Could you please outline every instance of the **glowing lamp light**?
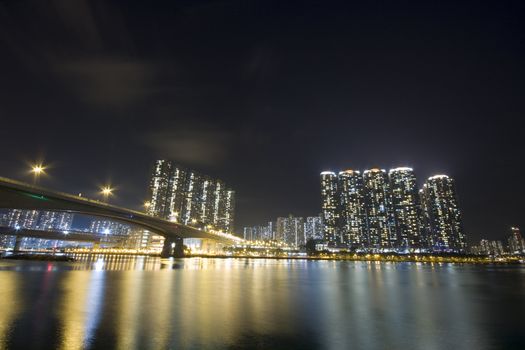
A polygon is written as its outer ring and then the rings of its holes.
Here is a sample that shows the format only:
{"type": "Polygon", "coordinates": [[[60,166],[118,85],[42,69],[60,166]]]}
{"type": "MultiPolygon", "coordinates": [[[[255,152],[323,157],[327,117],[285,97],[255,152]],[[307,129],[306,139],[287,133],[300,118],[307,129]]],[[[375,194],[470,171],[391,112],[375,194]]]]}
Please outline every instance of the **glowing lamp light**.
{"type": "Polygon", "coordinates": [[[101,189],[101,193],[106,196],[108,196],[112,194],[113,190],[111,187],[107,186],[101,189]]]}
{"type": "Polygon", "coordinates": [[[45,167],[41,164],[36,164],[32,166],[31,171],[33,173],[36,175],[40,175],[40,174],[44,173],[45,167]]]}

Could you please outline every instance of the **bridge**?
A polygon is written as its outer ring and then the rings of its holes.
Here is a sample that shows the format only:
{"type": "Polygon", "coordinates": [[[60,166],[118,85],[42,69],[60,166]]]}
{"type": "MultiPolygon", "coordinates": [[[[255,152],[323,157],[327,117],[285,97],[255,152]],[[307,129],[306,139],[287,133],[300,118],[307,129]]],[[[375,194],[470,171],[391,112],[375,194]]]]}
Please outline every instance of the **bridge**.
{"type": "MultiPolygon", "coordinates": [[[[228,244],[241,240],[239,237],[226,233],[205,231],[198,228],[174,222],[149,215],[145,213],[78,196],[51,190],[10,179],[0,177],[0,209],[7,209],[38,210],[75,213],[100,217],[135,225],[165,238],[164,244],[161,255],[162,257],[183,256],[182,242],[184,238],[199,238],[216,240],[228,244]]],[[[25,230],[28,236],[52,239],[73,239],[73,235],[66,237],[50,233],[40,233],[33,230],[25,230]]],[[[25,233],[21,232],[20,237],[25,233]]]]}

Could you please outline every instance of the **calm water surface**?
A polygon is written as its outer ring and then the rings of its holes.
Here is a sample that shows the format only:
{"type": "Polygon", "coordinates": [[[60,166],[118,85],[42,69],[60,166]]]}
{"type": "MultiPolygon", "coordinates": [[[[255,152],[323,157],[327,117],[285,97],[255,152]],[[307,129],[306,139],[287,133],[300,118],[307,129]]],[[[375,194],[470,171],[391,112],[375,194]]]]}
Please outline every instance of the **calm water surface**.
{"type": "Polygon", "coordinates": [[[430,265],[406,263],[381,263],[239,259],[176,259],[173,264],[162,264],[158,258],[112,256],[84,256],[79,262],[71,263],[12,261],[0,261],[0,349],[135,349],[242,349],[246,348],[269,349],[525,349],[525,266],[430,265]]]}

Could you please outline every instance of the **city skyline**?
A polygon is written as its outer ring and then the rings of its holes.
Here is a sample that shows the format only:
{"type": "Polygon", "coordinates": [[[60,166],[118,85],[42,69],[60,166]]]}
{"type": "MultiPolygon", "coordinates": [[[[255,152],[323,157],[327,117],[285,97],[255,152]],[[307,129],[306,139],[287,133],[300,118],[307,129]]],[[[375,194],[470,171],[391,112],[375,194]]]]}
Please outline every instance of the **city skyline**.
{"type": "Polygon", "coordinates": [[[523,193],[521,143],[525,71],[522,64],[525,58],[521,38],[521,6],[509,1],[482,7],[476,2],[442,2],[412,6],[397,4],[342,3],[324,7],[308,2],[300,4],[279,4],[271,1],[254,5],[228,1],[198,5],[173,3],[151,6],[145,12],[143,2],[129,1],[124,12],[115,0],[96,5],[84,1],[76,9],[57,2],[44,7],[31,1],[2,4],[0,72],[0,114],[3,124],[0,148],[10,151],[0,161],[4,177],[25,179],[26,163],[41,160],[53,167],[48,178],[42,177],[39,183],[71,193],[90,194],[109,181],[118,188],[111,202],[139,207],[146,198],[150,166],[155,159],[168,158],[234,185],[238,199],[237,221],[240,227],[288,213],[303,216],[318,212],[317,173],[327,168],[368,169],[379,163],[386,168],[401,166],[417,168],[420,179],[444,172],[459,182],[458,195],[463,208],[466,231],[475,237],[497,238],[511,225],[525,227],[523,193]]]}
{"type": "MultiPolygon", "coordinates": [[[[126,206],[141,210],[145,209],[152,215],[158,216],[167,219],[174,219],[165,213],[158,213],[154,206],[151,205],[153,201],[152,184],[154,183],[155,175],[155,170],[151,171],[153,169],[158,168],[158,162],[169,162],[171,167],[177,170],[175,171],[180,171],[183,177],[187,173],[192,176],[196,176],[197,182],[203,182],[199,180],[201,176],[205,186],[207,182],[219,181],[226,190],[225,195],[229,193],[229,198],[233,198],[234,202],[235,192],[229,188],[220,180],[215,180],[207,175],[203,175],[200,173],[189,169],[182,166],[178,163],[173,161],[163,160],[157,160],[152,162],[152,166],[150,168],[150,177],[149,184],[146,188],[145,192],[149,192],[149,198],[147,194],[144,201],[141,205],[137,204],[138,202],[135,197],[134,204],[126,203],[126,206]]],[[[339,179],[337,176],[336,172],[330,171],[326,171],[321,172],[321,176],[329,174],[335,176],[334,181],[338,182],[340,187],[344,184],[340,183],[342,174],[348,180],[357,175],[361,180],[359,181],[363,182],[363,175],[375,173],[377,171],[386,175],[384,176],[392,176],[392,173],[396,174],[397,173],[410,172],[412,179],[410,179],[411,185],[416,189],[419,183],[422,183],[421,189],[419,191],[419,198],[422,190],[426,186],[426,182],[422,182],[416,179],[413,173],[413,169],[405,166],[397,167],[388,169],[388,175],[385,169],[376,168],[372,168],[364,171],[362,176],[361,171],[357,170],[346,170],[338,171],[339,179]]],[[[481,239],[491,238],[496,241],[504,236],[505,230],[509,227],[518,226],[511,224],[503,228],[503,230],[492,235],[481,234],[479,235],[475,233],[468,232],[467,237],[467,242],[470,242],[470,244],[474,245],[481,239]]],[[[112,188],[107,185],[103,186],[99,186],[98,190],[85,191],[92,196],[90,197],[99,200],[105,191],[109,189],[112,202],[115,202],[115,188],[112,188]]],[[[42,167],[43,172],[38,176],[43,178],[37,181],[43,181],[45,182],[51,178],[50,174],[45,171],[53,168],[43,163],[43,162],[39,162],[37,167],[42,167]]],[[[245,222],[243,226],[239,225],[237,230],[232,231],[240,237],[243,237],[244,233],[243,231],[244,227],[248,227],[254,223],[249,222],[246,226],[245,222]]],[[[29,177],[33,177],[33,183],[35,183],[35,176],[36,175],[32,174],[33,170],[28,171],[26,167],[26,172],[23,180],[27,180],[29,177]]],[[[392,229],[396,231],[396,239],[403,235],[399,232],[399,227],[395,226],[398,224],[393,222],[389,225],[392,225],[392,229]]],[[[395,199],[392,192],[391,198],[389,199],[392,213],[396,210],[395,205],[395,199]]],[[[188,213],[188,217],[181,221],[186,224],[196,224],[197,221],[191,219],[188,213]]],[[[362,232],[362,229],[358,229],[359,223],[353,221],[354,230],[358,230],[355,232],[362,232]]],[[[433,175],[427,179],[427,181],[432,178],[449,177],[446,175],[433,175]]],[[[337,218],[334,219],[337,221],[344,220],[344,218],[338,214],[337,218]]],[[[197,205],[198,206],[200,204],[194,203],[192,204],[186,203],[193,208],[197,205]]],[[[205,220],[200,219],[198,222],[202,224],[207,221],[205,220]]],[[[221,227],[222,230],[229,231],[226,227],[230,227],[228,226],[221,227]]],[[[30,168],[34,169],[36,162],[31,164],[30,168]]],[[[204,209],[204,202],[199,206],[203,206],[202,209],[204,211],[209,209],[204,209]]],[[[106,202],[109,198],[104,197],[102,200],[106,202]]],[[[323,201],[321,200],[320,207],[322,211],[323,201]]],[[[457,196],[457,190],[453,189],[456,196],[457,196]]],[[[364,197],[362,203],[357,205],[364,205],[364,197]]],[[[392,186],[389,180],[388,187],[392,186]]],[[[308,217],[310,215],[307,214],[302,216],[308,217]]],[[[364,207],[359,210],[366,210],[364,207]]],[[[82,191],[77,194],[82,195],[82,191]]],[[[399,181],[403,181],[401,177],[399,181]]],[[[201,192],[202,192],[203,188],[200,188],[201,192]]],[[[416,214],[412,213],[411,215],[413,216],[416,214]]],[[[411,239],[414,239],[413,234],[411,239]]],[[[232,217],[236,215],[237,214],[233,214],[232,217]]],[[[298,212],[296,211],[289,211],[292,212],[298,212]]],[[[181,202],[179,206],[183,204],[181,202]]],[[[461,219],[463,222],[464,218],[461,219]]],[[[196,209],[191,209],[194,211],[196,209]]],[[[185,184],[188,186],[188,183],[185,184]]],[[[233,206],[235,207],[234,203],[233,206]]],[[[422,242],[419,243],[423,244],[422,242]]]]}
{"type": "Polygon", "coordinates": [[[523,146],[525,106],[525,0],[358,1],[278,0],[177,0],[162,2],[135,0],[0,0],[0,290],[0,349],[367,349],[477,349],[525,349],[522,317],[525,312],[525,168],[523,146]]]}
{"type": "Polygon", "coordinates": [[[417,180],[414,170],[408,167],[399,167],[388,170],[376,167],[362,171],[350,169],[338,172],[324,171],[320,173],[320,186],[322,215],[324,227],[324,241],[329,247],[349,249],[353,251],[400,252],[417,252],[422,251],[445,252],[467,252],[467,241],[455,184],[453,179],[446,175],[435,175],[427,178],[420,190],[417,186],[417,180]]]}

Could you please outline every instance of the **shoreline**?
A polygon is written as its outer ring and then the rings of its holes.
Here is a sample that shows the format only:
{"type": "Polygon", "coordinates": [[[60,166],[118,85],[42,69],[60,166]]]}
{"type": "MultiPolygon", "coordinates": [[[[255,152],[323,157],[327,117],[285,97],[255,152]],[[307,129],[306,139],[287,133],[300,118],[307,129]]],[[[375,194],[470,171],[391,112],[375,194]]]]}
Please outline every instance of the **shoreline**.
{"type": "MultiPolygon", "coordinates": [[[[483,265],[517,265],[524,264],[523,257],[514,257],[502,258],[498,260],[486,257],[464,256],[415,255],[402,256],[394,255],[379,255],[381,254],[367,255],[327,256],[263,256],[241,255],[233,255],[219,254],[215,255],[201,254],[190,254],[183,257],[175,258],[161,258],[162,260],[169,259],[202,258],[233,259],[259,259],[282,260],[332,261],[351,261],[372,262],[425,263],[453,263],[483,265]]],[[[113,255],[130,256],[161,257],[158,253],[111,252],[57,252],[22,252],[0,257],[0,260],[56,261],[73,262],[77,260],[72,256],[77,255],[113,255]]]]}
{"type": "Polygon", "coordinates": [[[232,258],[255,259],[291,260],[329,261],[349,261],[372,262],[397,262],[402,263],[406,262],[415,263],[457,263],[466,264],[487,265],[491,264],[506,265],[517,265],[524,264],[518,259],[510,259],[498,261],[486,258],[488,259],[472,260],[477,258],[445,257],[435,256],[416,259],[417,258],[400,257],[392,258],[384,256],[377,258],[346,257],[342,256],[331,257],[309,256],[289,256],[285,257],[267,256],[260,256],[238,255],[234,256],[224,255],[212,255],[194,254],[183,258],[216,258],[223,259],[232,258]]]}

